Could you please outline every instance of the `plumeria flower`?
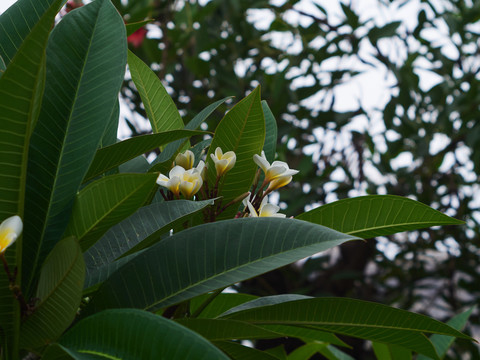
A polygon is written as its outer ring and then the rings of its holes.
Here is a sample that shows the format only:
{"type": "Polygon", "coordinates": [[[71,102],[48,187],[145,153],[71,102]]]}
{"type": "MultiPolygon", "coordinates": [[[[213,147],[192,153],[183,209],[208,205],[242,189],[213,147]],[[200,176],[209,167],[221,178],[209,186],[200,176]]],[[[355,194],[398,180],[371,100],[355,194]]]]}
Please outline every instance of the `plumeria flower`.
{"type": "Polygon", "coordinates": [[[224,154],[220,147],[217,147],[214,154],[209,154],[214,162],[218,178],[223,175],[231,169],[235,165],[236,159],[236,155],[233,151],[229,151],[224,154]]]}
{"type": "Polygon", "coordinates": [[[189,169],[183,173],[179,188],[181,193],[183,194],[186,199],[190,199],[199,191],[203,184],[201,173],[196,169],[189,169]]]}
{"type": "Polygon", "coordinates": [[[165,187],[169,190],[176,196],[178,197],[180,193],[180,188],[179,188],[181,180],[185,171],[186,170],[182,167],[178,165],[171,169],[169,173],[169,177],[162,174],[160,174],[156,181],[158,185],[165,187]]]}
{"type": "Polygon", "coordinates": [[[182,167],[186,170],[193,168],[194,160],[195,162],[195,157],[193,152],[187,149],[184,153],[180,153],[176,156],[175,160],[175,164],[182,167]]]}
{"type": "Polygon", "coordinates": [[[192,169],[186,170],[182,167],[177,165],[169,173],[169,178],[161,173],[157,179],[157,183],[161,186],[165,187],[173,193],[177,197],[182,193],[185,197],[185,198],[189,199],[198,192],[203,184],[201,174],[196,168],[192,169]]]}
{"type": "Polygon", "coordinates": [[[258,156],[257,154],[253,155],[253,161],[262,169],[265,174],[265,183],[270,182],[278,179],[283,177],[283,181],[276,182],[279,184],[284,184],[276,187],[277,189],[282,186],[287,185],[292,179],[292,175],[298,174],[298,170],[294,170],[289,168],[287,163],[282,161],[274,161],[271,166],[270,164],[265,156],[265,152],[263,150],[262,155],[258,156]],[[289,177],[291,179],[286,181],[289,177]]]}
{"type": "Polygon", "coordinates": [[[273,204],[268,203],[268,201],[267,197],[264,197],[261,203],[260,208],[258,214],[251,202],[246,199],[244,201],[244,205],[245,203],[248,208],[250,213],[250,217],[273,217],[284,218],[287,216],[284,214],[278,213],[279,209],[281,208],[273,204]]]}
{"type": "Polygon", "coordinates": [[[17,214],[4,220],[0,225],[0,254],[3,254],[8,247],[19,237],[22,232],[23,228],[23,223],[21,219],[17,214]]]}
{"type": "Polygon", "coordinates": [[[207,173],[207,167],[204,161],[202,160],[200,160],[196,168],[201,175],[203,181],[207,180],[206,179],[207,173]]]}

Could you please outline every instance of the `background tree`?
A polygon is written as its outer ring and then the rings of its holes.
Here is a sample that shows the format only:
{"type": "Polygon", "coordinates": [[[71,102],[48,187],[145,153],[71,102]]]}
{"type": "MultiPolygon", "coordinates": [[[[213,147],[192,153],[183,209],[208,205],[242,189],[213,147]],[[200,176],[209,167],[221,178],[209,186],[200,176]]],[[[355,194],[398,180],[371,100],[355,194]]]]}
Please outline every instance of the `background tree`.
{"type": "MultiPolygon", "coordinates": [[[[259,83],[277,121],[279,130],[278,158],[301,170],[288,191],[282,193],[279,203],[291,216],[302,212],[304,204],[316,205],[359,194],[392,194],[412,197],[450,215],[467,221],[465,227],[445,227],[344,245],[339,251],[267,274],[258,279],[240,284],[241,288],[260,295],[294,292],[317,296],[322,295],[348,296],[391,304],[435,316],[442,320],[466,306],[479,302],[479,224],[480,220],[478,174],[480,170],[480,125],[477,119],[479,112],[479,33],[480,4],[467,1],[372,1],[371,5],[383,13],[383,17],[372,17],[357,3],[345,1],[323,6],[319,2],[281,1],[226,0],[198,1],[122,1],[115,2],[127,23],[153,18],[147,37],[141,31],[131,38],[131,49],[154,69],[167,87],[186,120],[190,119],[208,103],[229,96],[241,98],[259,83]],[[358,80],[372,69],[384,75],[386,85],[385,101],[367,106],[363,100],[369,94],[360,94],[359,99],[345,98],[345,89],[355,87],[358,80]],[[396,14],[409,10],[409,21],[396,21],[396,14]],[[335,265],[323,270],[332,261],[335,265]]],[[[123,90],[124,99],[134,113],[145,115],[132,82],[126,80],[123,90]]],[[[459,358],[462,351],[468,351],[475,358],[480,358],[479,349],[470,344],[460,342],[451,358],[459,358]]],[[[126,119],[133,133],[142,133],[144,125],[130,116],[126,119]]],[[[212,116],[208,126],[214,128],[219,117],[212,116]]],[[[480,324],[478,312],[471,319],[473,324],[480,324]]],[[[356,353],[355,358],[368,358],[366,354],[356,353]]]]}

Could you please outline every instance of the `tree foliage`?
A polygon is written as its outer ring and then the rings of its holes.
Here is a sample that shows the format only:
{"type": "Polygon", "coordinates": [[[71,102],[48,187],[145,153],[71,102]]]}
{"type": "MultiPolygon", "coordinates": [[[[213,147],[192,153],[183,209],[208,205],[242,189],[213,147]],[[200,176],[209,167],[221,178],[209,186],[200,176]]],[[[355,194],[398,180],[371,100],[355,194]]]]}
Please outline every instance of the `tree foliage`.
{"type": "MultiPolygon", "coordinates": [[[[292,10],[295,2],[277,6],[261,3],[277,16],[266,31],[244,21],[243,2],[182,3],[172,8],[169,4],[96,0],[82,7],[80,2],[69,2],[60,23],[54,24],[62,0],[20,0],[0,17],[2,72],[0,76],[0,157],[5,169],[0,177],[0,259],[4,265],[0,277],[0,358],[84,359],[89,358],[286,358],[302,358],[318,353],[332,359],[350,358],[345,349],[355,343],[341,335],[369,342],[378,358],[388,355],[410,360],[413,353],[440,360],[456,337],[471,345],[473,338],[461,332],[474,308],[445,322],[410,311],[417,300],[402,296],[391,306],[393,291],[380,292],[390,279],[375,277],[387,268],[381,261],[376,275],[366,276],[367,291],[362,297],[346,271],[336,273],[352,284],[337,298],[324,295],[335,290],[335,280],[316,285],[324,274],[308,268],[322,257],[311,258],[296,272],[303,275],[293,280],[295,266],[260,275],[341,245],[343,255],[372,244],[353,240],[417,231],[428,226],[450,226],[464,223],[413,199],[390,195],[372,195],[341,200],[306,211],[298,211],[313,194],[294,183],[281,199],[298,218],[287,218],[267,199],[299,173],[282,161],[272,161],[276,153],[300,170],[299,182],[314,188],[308,172],[322,165],[307,157],[302,163],[294,161],[308,145],[297,142],[292,152],[291,140],[299,133],[315,132],[319,127],[310,107],[301,102],[289,71],[302,64],[303,49],[298,55],[273,46],[264,39],[272,31],[292,32],[302,40],[320,25],[345,37],[342,27],[315,17],[309,27],[282,22],[282,13],[292,10]],[[194,54],[181,61],[203,23],[191,20],[197,16],[223,26],[218,39],[230,39],[230,25],[214,17],[234,11],[230,24],[278,60],[285,56],[288,70],[283,75],[285,91],[267,80],[268,68],[252,68],[237,78],[252,76],[242,89],[232,75],[228,80],[238,98],[225,112],[226,95],[211,103],[220,91],[204,88],[199,110],[192,97],[163,84],[149,66],[127,49],[127,36],[145,22],[125,26],[124,21],[143,20],[149,12],[160,11],[163,49],[162,76],[175,82],[186,66],[195,68],[194,54]],[[137,110],[146,114],[154,133],[117,142],[119,108],[118,91],[131,95],[137,110]],[[261,86],[255,86],[256,70],[265,70],[262,79],[274,105],[280,96],[293,97],[277,107],[262,100],[261,86]],[[283,122],[277,131],[276,112],[288,121],[287,111],[294,117],[288,127],[283,122]],[[261,285],[272,275],[287,284],[283,290],[274,283],[261,285]],[[133,80],[122,87],[127,62],[133,80]],[[298,110],[313,115],[303,127],[298,110]],[[154,148],[156,156],[150,162],[141,154],[154,148]],[[165,72],[174,61],[182,64],[172,74],[165,72]],[[246,347],[242,339],[254,340],[255,348],[246,347]],[[239,292],[223,295],[226,286],[239,292]],[[287,338],[297,340],[295,351],[287,338]],[[135,84],[138,97],[129,94],[135,84]],[[272,340],[278,347],[265,345],[272,340]]],[[[368,31],[370,42],[380,51],[379,42],[397,35],[400,24],[395,22],[368,31]]],[[[348,5],[341,6],[347,24],[355,31],[366,24],[348,5]]],[[[326,124],[326,129],[344,131],[352,113],[339,114],[332,103],[327,113],[333,114],[339,128],[326,124]]],[[[347,169],[355,181],[344,188],[360,189],[370,181],[347,169]]],[[[228,59],[227,43],[206,46],[214,58],[218,47],[228,59]]],[[[149,56],[147,43],[160,50],[156,40],[145,40],[144,56],[149,56]]],[[[331,76],[341,83],[344,74],[356,75],[356,69],[331,76]]],[[[325,175],[318,184],[318,190],[333,181],[325,175]]],[[[243,60],[259,55],[251,45],[243,60]]],[[[356,270],[361,273],[370,258],[364,257],[356,270]]],[[[215,82],[219,74],[208,71],[208,79],[215,82]]],[[[311,50],[312,36],[301,48],[311,50]]],[[[200,89],[196,79],[189,79],[192,88],[200,89]]],[[[321,203],[327,199],[320,196],[310,200],[321,203]]],[[[239,68],[224,67],[238,75],[239,68]]],[[[336,191],[339,199],[349,194],[336,191]]],[[[347,37],[354,45],[356,36],[347,37]]]]}

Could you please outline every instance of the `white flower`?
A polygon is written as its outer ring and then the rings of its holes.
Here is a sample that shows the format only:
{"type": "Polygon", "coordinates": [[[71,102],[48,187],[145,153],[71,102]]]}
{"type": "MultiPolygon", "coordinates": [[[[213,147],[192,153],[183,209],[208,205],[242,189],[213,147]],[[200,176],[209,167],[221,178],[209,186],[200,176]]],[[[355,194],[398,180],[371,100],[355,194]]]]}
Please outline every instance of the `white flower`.
{"type": "Polygon", "coordinates": [[[214,162],[218,178],[223,175],[231,169],[235,165],[236,159],[236,154],[232,151],[228,151],[224,155],[220,147],[216,147],[215,154],[209,154],[214,162]]]}
{"type": "Polygon", "coordinates": [[[180,192],[179,185],[180,187],[181,178],[186,170],[182,167],[178,165],[171,169],[169,173],[169,177],[162,174],[160,174],[156,181],[158,185],[165,187],[172,192],[175,196],[179,196],[180,192]]]}
{"type": "Polygon", "coordinates": [[[193,168],[194,160],[195,162],[195,157],[193,152],[187,149],[184,153],[180,153],[176,156],[175,160],[175,164],[182,167],[187,170],[193,168]]]}
{"type": "Polygon", "coordinates": [[[22,232],[23,228],[23,223],[21,219],[17,214],[4,220],[0,225],[0,253],[4,253],[7,248],[19,237],[22,232]]]}
{"type": "Polygon", "coordinates": [[[200,160],[196,168],[201,175],[203,181],[207,180],[206,179],[207,173],[207,167],[204,161],[202,160],[200,160]]]}
{"type": "Polygon", "coordinates": [[[248,200],[244,201],[244,205],[246,203],[250,213],[250,217],[273,217],[284,218],[287,216],[284,214],[278,213],[279,209],[281,208],[273,204],[268,203],[267,200],[268,201],[267,197],[264,197],[261,203],[260,208],[258,214],[257,212],[253,206],[248,200]]]}
{"type": "Polygon", "coordinates": [[[203,184],[201,173],[196,169],[192,169],[185,171],[182,177],[179,188],[181,193],[183,194],[186,199],[190,199],[199,191],[203,184]]]}
{"type": "Polygon", "coordinates": [[[287,163],[280,161],[275,161],[270,165],[266,158],[264,151],[262,151],[261,156],[255,154],[253,157],[254,162],[262,169],[265,174],[265,183],[271,182],[270,183],[268,190],[272,191],[288,184],[292,179],[292,175],[298,174],[299,170],[290,169],[287,163]]]}
{"type": "Polygon", "coordinates": [[[186,170],[182,167],[177,165],[169,173],[169,178],[161,173],[157,179],[157,184],[166,188],[171,191],[174,195],[178,197],[181,192],[185,197],[185,198],[189,199],[198,192],[203,184],[201,174],[197,168],[186,170]]]}

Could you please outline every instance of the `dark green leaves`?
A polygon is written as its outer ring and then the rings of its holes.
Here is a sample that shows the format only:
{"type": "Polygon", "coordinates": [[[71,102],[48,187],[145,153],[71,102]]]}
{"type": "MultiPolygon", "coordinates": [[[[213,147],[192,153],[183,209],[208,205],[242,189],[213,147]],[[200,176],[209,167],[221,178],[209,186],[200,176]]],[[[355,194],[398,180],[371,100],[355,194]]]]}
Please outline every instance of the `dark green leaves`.
{"type": "MultiPolygon", "coordinates": [[[[228,359],[222,352],[196,333],[174,322],[157,315],[142,311],[130,309],[120,309],[118,310],[108,310],[82,320],[66,333],[58,342],[62,347],[72,354],[74,359],[85,359],[84,355],[95,355],[94,358],[155,360],[162,359],[228,359]]],[[[43,359],[56,359],[59,350],[55,345],[47,351],[43,359]]]]}
{"type": "Polygon", "coordinates": [[[43,265],[36,296],[40,301],[32,315],[27,318],[22,324],[21,331],[21,347],[32,350],[42,348],[58,338],[71,323],[76,315],[82,295],[85,267],[81,250],[76,240],[72,237],[68,237],[58,243],[49,255],[43,265]]]}
{"type": "Polygon", "coordinates": [[[221,221],[197,226],[180,232],[154,245],[118,270],[99,288],[85,312],[86,314],[114,307],[132,307],[151,310],[158,309],[215,289],[249,278],[324,250],[355,238],[320,226],[292,219],[264,218],[252,218],[221,221]]]}
{"type": "Polygon", "coordinates": [[[329,227],[345,233],[364,238],[371,238],[376,236],[389,235],[399,232],[440,225],[457,225],[463,222],[443,214],[419,202],[403,197],[388,195],[374,195],[340,200],[317,208],[297,216],[296,218],[329,227]]]}
{"type": "Polygon", "coordinates": [[[315,298],[295,301],[241,311],[225,316],[225,318],[246,321],[256,325],[281,324],[300,326],[310,326],[326,331],[397,345],[424,354],[438,360],[435,349],[425,335],[427,333],[447,334],[454,337],[470,338],[445,324],[422,315],[393,308],[380,304],[345,298],[315,298]]]}
{"type": "Polygon", "coordinates": [[[70,221],[66,231],[66,235],[73,235],[79,240],[81,248],[84,251],[94,244],[108,229],[130,215],[136,210],[143,205],[156,185],[156,181],[157,175],[153,173],[145,174],[122,174],[107,176],[90,184],[79,192],[75,200],[70,221]]]}
{"type": "Polygon", "coordinates": [[[66,15],[51,34],[47,50],[47,78],[44,97],[39,119],[31,140],[30,151],[24,238],[25,248],[23,253],[25,269],[22,273],[27,291],[31,295],[33,277],[43,259],[60,238],[66,226],[75,195],[92,160],[117,100],[118,92],[122,82],[126,61],[126,38],[123,20],[108,0],[99,0],[91,3],[66,15]]]}

